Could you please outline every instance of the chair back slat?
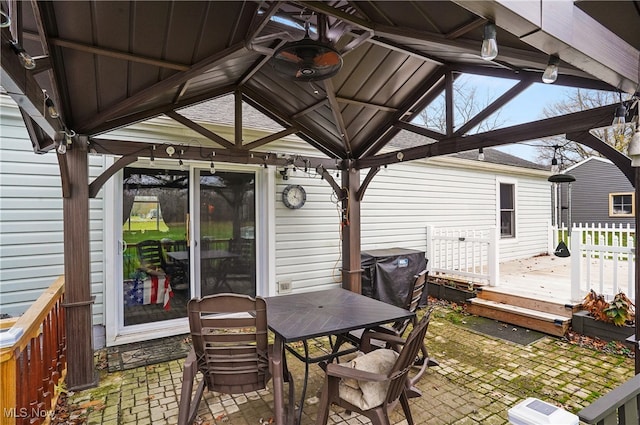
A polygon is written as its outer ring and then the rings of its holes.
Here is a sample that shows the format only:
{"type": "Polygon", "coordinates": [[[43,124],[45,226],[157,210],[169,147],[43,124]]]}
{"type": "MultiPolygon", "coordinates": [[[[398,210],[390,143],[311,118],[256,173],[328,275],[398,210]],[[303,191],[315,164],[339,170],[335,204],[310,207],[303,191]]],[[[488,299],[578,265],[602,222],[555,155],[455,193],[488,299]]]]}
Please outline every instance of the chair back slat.
{"type": "Polygon", "coordinates": [[[424,316],[414,327],[408,336],[405,343],[403,345],[398,358],[394,366],[389,373],[390,383],[387,395],[386,401],[390,404],[397,401],[406,386],[407,376],[412,367],[425,339],[431,314],[431,309],[426,312],[424,316]]]}
{"type": "Polygon", "coordinates": [[[261,298],[252,298],[244,295],[232,294],[219,294],[197,299],[192,299],[188,304],[189,321],[193,343],[199,370],[203,374],[207,388],[211,391],[232,394],[254,391],[264,388],[269,378],[267,318],[266,313],[266,302],[261,298]]]}
{"type": "MultiPolygon", "coordinates": [[[[415,276],[404,303],[403,307],[411,312],[415,313],[418,309],[426,287],[427,270],[423,270],[419,274],[415,276]]],[[[392,326],[398,335],[403,335],[412,319],[406,319],[401,321],[395,322],[392,326]]]]}

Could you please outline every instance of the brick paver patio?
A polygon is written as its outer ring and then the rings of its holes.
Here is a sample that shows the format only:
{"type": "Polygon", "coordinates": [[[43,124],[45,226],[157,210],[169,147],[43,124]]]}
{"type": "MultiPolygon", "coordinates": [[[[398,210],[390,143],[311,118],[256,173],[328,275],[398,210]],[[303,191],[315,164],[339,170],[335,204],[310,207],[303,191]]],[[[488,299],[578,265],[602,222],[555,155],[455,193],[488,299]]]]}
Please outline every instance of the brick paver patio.
{"type": "MultiPolygon", "coordinates": [[[[534,397],[557,404],[574,413],[633,376],[633,360],[625,356],[608,354],[571,344],[555,337],[546,336],[527,346],[521,345],[475,332],[446,318],[449,309],[439,306],[432,317],[427,339],[430,356],[439,360],[440,366],[431,368],[418,385],[424,396],[410,400],[414,421],[419,424],[494,425],[508,424],[507,410],[528,397],[534,397]]],[[[99,388],[74,393],[69,399],[70,404],[85,408],[89,424],[176,424],[183,360],[172,361],[113,373],[102,372],[99,388]]],[[[272,419],[273,394],[269,389],[235,396],[206,393],[200,405],[200,416],[195,423],[208,424],[260,425],[272,419]]],[[[302,424],[314,424],[317,411],[318,394],[323,378],[322,369],[312,364],[302,424]]],[[[366,418],[334,411],[328,423],[353,425],[368,422],[366,418]]],[[[292,358],[289,362],[294,378],[301,379],[304,372],[301,363],[292,358]]],[[[406,424],[399,406],[391,417],[393,423],[406,424]]],[[[295,388],[299,397],[301,384],[295,388]]]]}

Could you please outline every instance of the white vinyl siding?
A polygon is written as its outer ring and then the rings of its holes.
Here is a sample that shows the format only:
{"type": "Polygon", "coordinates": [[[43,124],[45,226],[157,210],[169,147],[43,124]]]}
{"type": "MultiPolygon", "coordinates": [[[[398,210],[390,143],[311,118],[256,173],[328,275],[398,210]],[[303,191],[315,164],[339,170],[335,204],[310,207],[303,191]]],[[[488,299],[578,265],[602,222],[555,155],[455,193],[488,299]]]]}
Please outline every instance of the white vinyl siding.
{"type": "MultiPolygon", "coordinates": [[[[517,240],[500,241],[500,261],[529,257],[547,251],[547,234],[551,208],[547,175],[538,171],[450,158],[435,158],[392,165],[378,173],[368,188],[361,206],[362,220],[362,250],[391,247],[426,250],[426,226],[465,228],[487,228],[496,226],[497,179],[502,178],[517,182],[517,240]]],[[[2,104],[2,182],[0,190],[2,220],[0,249],[2,254],[0,265],[3,312],[8,309],[15,312],[26,307],[63,272],[62,243],[62,204],[58,166],[54,154],[34,155],[16,107],[2,104]]],[[[299,169],[285,182],[273,166],[267,170],[275,176],[270,190],[274,199],[267,214],[271,217],[273,241],[268,243],[272,250],[268,255],[275,266],[275,272],[269,272],[267,295],[277,294],[277,281],[291,280],[293,291],[305,291],[339,284],[341,277],[340,217],[331,187],[310,168],[307,173],[299,169]],[[300,210],[287,209],[280,199],[287,184],[301,184],[307,192],[307,202],[300,210]]],[[[103,246],[103,204],[101,198],[90,201],[92,294],[96,296],[93,322],[103,324],[110,319],[103,318],[104,263],[103,246]]],[[[134,140],[178,145],[194,139],[208,146],[201,136],[165,118],[117,131],[118,136],[134,140]]],[[[279,152],[320,157],[321,153],[291,137],[261,147],[264,152],[279,152]]],[[[102,166],[102,157],[91,157],[91,175],[95,177],[102,166]]],[[[206,126],[229,140],[233,140],[233,130],[212,126],[206,126]]],[[[246,137],[255,139],[265,134],[251,130],[246,137]]],[[[209,161],[202,161],[201,165],[208,169],[209,161]]],[[[362,180],[369,170],[361,170],[362,180]]],[[[330,172],[340,184],[335,171],[330,172]]],[[[224,164],[217,164],[217,168],[224,169],[224,164]]]]}
{"type": "MultiPolygon", "coordinates": [[[[5,95],[0,95],[0,123],[2,134],[0,149],[0,291],[1,301],[0,312],[14,316],[22,314],[64,271],[63,244],[63,211],[59,169],[55,153],[40,155],[34,153],[21,116],[15,103],[5,95]]],[[[90,216],[91,280],[92,294],[97,297],[93,308],[93,324],[103,323],[103,259],[102,242],[103,236],[102,199],[90,199],[90,216]]],[[[103,158],[90,156],[90,177],[95,178],[102,169],[103,158]]]]}

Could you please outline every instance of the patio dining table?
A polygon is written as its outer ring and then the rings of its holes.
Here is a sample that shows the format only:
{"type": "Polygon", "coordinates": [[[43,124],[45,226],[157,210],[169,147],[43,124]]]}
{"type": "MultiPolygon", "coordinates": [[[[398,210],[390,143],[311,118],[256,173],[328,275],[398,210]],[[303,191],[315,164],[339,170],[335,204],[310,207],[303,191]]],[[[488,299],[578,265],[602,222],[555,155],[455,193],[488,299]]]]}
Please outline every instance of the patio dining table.
{"type": "MultiPolygon", "coordinates": [[[[205,260],[209,262],[212,262],[220,260],[227,260],[239,257],[239,254],[224,250],[204,250],[200,252],[201,260],[205,260]]],[[[190,255],[189,251],[173,251],[171,252],[167,252],[167,256],[171,258],[171,259],[184,265],[187,271],[189,268],[189,261],[190,255]]],[[[218,270],[218,275],[215,280],[214,288],[222,288],[230,292],[234,292],[229,286],[226,279],[227,271],[227,267],[220,267],[218,270]]]]}
{"type": "MultiPolygon", "coordinates": [[[[313,338],[343,334],[356,329],[367,328],[411,317],[415,313],[341,288],[270,297],[266,297],[267,307],[268,326],[275,336],[273,355],[274,420],[277,425],[292,424],[294,420],[295,406],[290,405],[286,416],[284,406],[284,360],[286,350],[305,363],[305,375],[298,419],[300,424],[304,402],[309,364],[314,363],[344,355],[345,351],[327,353],[326,355],[311,357],[308,350],[307,341],[313,338]],[[303,341],[304,355],[291,348],[289,343],[303,341]]],[[[353,347],[345,352],[354,352],[353,347]]]]}

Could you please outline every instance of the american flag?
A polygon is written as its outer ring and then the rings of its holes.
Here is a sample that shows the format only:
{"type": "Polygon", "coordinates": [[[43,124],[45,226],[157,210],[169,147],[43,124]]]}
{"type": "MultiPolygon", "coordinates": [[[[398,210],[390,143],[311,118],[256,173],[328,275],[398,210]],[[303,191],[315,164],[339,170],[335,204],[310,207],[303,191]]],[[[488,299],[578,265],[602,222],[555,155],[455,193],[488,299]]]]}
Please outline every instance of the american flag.
{"type": "Polygon", "coordinates": [[[158,276],[152,275],[145,278],[139,277],[124,281],[125,306],[130,306],[150,304],[162,304],[164,310],[170,310],[170,299],[174,296],[170,284],[169,277],[165,275],[158,276]]]}

